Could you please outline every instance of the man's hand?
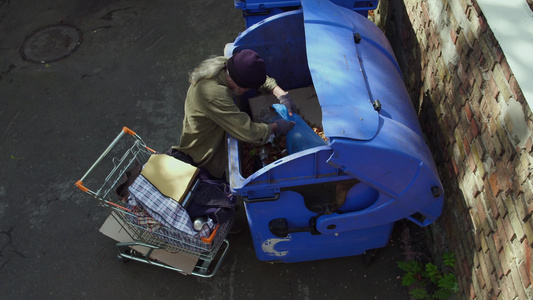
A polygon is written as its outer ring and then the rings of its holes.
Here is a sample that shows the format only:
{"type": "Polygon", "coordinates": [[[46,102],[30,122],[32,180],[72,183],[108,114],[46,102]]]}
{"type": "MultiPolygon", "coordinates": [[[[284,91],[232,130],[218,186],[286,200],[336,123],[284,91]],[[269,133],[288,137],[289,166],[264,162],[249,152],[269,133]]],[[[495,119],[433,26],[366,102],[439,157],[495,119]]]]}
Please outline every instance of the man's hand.
{"type": "Polygon", "coordinates": [[[286,134],[295,126],[295,122],[293,121],[287,121],[283,119],[279,119],[277,120],[271,124],[273,132],[277,134],[285,135],[286,134]]]}
{"type": "Polygon", "coordinates": [[[294,111],[295,113],[296,111],[296,107],[294,103],[288,93],[285,94],[280,96],[278,99],[282,105],[283,104],[286,107],[288,112],[289,116],[292,116],[294,111]]]}

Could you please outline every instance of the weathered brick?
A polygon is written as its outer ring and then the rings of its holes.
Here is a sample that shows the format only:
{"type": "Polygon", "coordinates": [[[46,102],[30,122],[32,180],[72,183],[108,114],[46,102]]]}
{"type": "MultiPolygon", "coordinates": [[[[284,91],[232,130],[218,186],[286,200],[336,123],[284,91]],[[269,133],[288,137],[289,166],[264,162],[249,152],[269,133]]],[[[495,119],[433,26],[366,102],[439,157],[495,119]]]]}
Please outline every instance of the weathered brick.
{"type": "Polygon", "coordinates": [[[486,206],[489,208],[493,219],[497,220],[500,216],[500,210],[498,207],[497,202],[495,198],[492,193],[491,194],[489,190],[490,184],[488,179],[486,179],[482,182],[484,183],[484,188],[486,192],[481,196],[480,196],[483,202],[484,201],[486,206]]]}
{"type": "Polygon", "coordinates": [[[471,1],[467,0],[462,0],[464,1],[459,1],[459,3],[461,6],[462,10],[465,15],[468,15],[468,11],[470,10],[472,5],[471,1]]]}
{"type": "MultiPolygon", "coordinates": [[[[500,169],[499,168],[498,176],[500,184],[503,190],[503,192],[501,195],[502,199],[505,200],[509,199],[513,193],[513,184],[510,178],[506,172],[500,169]]],[[[498,168],[506,164],[498,164],[497,168],[498,168]]],[[[507,158],[508,157],[504,155],[503,159],[507,158]]]]}
{"type": "MultiPolygon", "coordinates": [[[[502,241],[500,236],[500,232],[503,230],[499,225],[496,230],[493,232],[492,237],[494,241],[494,244],[495,248],[494,248],[497,252],[501,252],[503,250],[502,241]]],[[[496,222],[497,224],[500,222],[496,222]]]]}
{"type": "Polygon", "coordinates": [[[531,137],[529,137],[526,142],[525,147],[525,149],[527,153],[531,153],[533,149],[533,141],[531,137]]]}
{"type": "Polygon", "coordinates": [[[452,168],[449,172],[450,174],[450,178],[452,178],[459,175],[459,171],[455,158],[452,158],[451,161],[452,168]]]}
{"type": "Polygon", "coordinates": [[[474,244],[476,252],[481,250],[481,240],[480,235],[482,227],[481,226],[481,222],[479,216],[475,210],[470,208],[469,212],[470,218],[471,216],[472,223],[475,234],[473,238],[474,240],[474,244]]]}
{"type": "Polygon", "coordinates": [[[502,161],[509,162],[513,160],[516,155],[517,154],[515,149],[509,138],[510,138],[507,131],[506,130],[503,126],[498,126],[497,129],[496,134],[502,146],[503,150],[500,154],[502,158],[502,161]]]}
{"type": "MultiPolygon", "coordinates": [[[[501,113],[501,108],[498,102],[497,97],[491,97],[486,94],[488,93],[485,93],[484,98],[483,98],[486,102],[489,107],[490,115],[494,120],[497,120],[501,113]]],[[[494,133],[497,131],[495,130],[491,132],[494,133]]]]}
{"type": "Polygon", "coordinates": [[[475,88],[476,88],[480,91],[481,91],[481,87],[485,79],[483,78],[483,74],[477,63],[477,59],[474,58],[474,55],[471,55],[470,59],[470,67],[471,77],[473,78],[475,85],[474,89],[475,88]]]}
{"type": "Polygon", "coordinates": [[[475,278],[479,287],[479,288],[477,291],[477,293],[482,292],[486,285],[486,284],[481,267],[478,268],[474,270],[475,274],[475,278]]]}
{"type": "Polygon", "coordinates": [[[493,273],[489,275],[490,283],[491,281],[492,291],[491,296],[490,294],[491,299],[497,299],[497,298],[501,293],[501,288],[498,280],[495,273],[493,273]]]}
{"type": "Polygon", "coordinates": [[[464,111],[467,119],[469,122],[472,118],[473,112],[472,114],[471,104],[468,102],[466,102],[464,106],[464,111]]]}
{"type": "Polygon", "coordinates": [[[524,99],[524,96],[520,86],[516,79],[514,75],[512,75],[509,81],[510,89],[512,94],[515,99],[524,99]]]}
{"type": "Polygon", "coordinates": [[[457,65],[457,75],[459,78],[460,82],[464,84],[469,82],[470,78],[468,70],[468,64],[464,65],[462,61],[459,61],[457,65]]]}
{"type": "Polygon", "coordinates": [[[505,151],[505,148],[500,139],[497,133],[500,126],[496,126],[496,133],[493,133],[492,137],[492,141],[493,149],[495,153],[496,157],[500,157],[504,155],[505,151]]]}
{"type": "MultiPolygon", "coordinates": [[[[477,167],[472,153],[470,153],[467,157],[467,161],[470,168],[471,173],[472,172],[475,172],[477,167]]],[[[466,142],[465,144],[467,144],[466,142]]]]}
{"type": "MultiPolygon", "coordinates": [[[[514,281],[512,277],[511,272],[509,272],[509,274],[503,277],[503,285],[507,288],[509,297],[511,297],[508,299],[514,299],[519,296],[515,287],[514,281]]],[[[527,298],[523,298],[521,299],[525,299],[527,298]]]]}
{"type": "Polygon", "coordinates": [[[505,300],[512,299],[513,299],[509,294],[509,288],[503,285],[501,287],[501,297],[497,299],[505,300]]]}
{"type": "Polygon", "coordinates": [[[514,286],[518,297],[520,298],[518,299],[528,299],[528,297],[525,293],[524,288],[524,286],[520,277],[520,273],[517,268],[516,264],[512,263],[514,264],[510,264],[511,270],[510,275],[514,286]]]}
{"type": "Polygon", "coordinates": [[[463,133],[467,140],[468,144],[471,144],[474,138],[473,133],[472,135],[471,127],[468,121],[467,122],[464,116],[462,116],[460,125],[459,126],[463,132],[463,133]]]}
{"type": "MultiPolygon", "coordinates": [[[[495,154],[496,152],[494,148],[493,141],[493,139],[491,135],[490,130],[486,129],[487,130],[482,130],[481,137],[481,141],[485,150],[487,150],[487,154],[489,157],[495,154]]],[[[488,124],[486,124],[485,128],[488,128],[488,124]]]]}
{"type": "Polygon", "coordinates": [[[527,240],[524,240],[523,245],[522,245],[526,253],[524,260],[521,261],[518,266],[520,277],[524,287],[527,288],[531,285],[531,275],[530,271],[531,265],[531,248],[527,242],[527,240]]]}
{"type": "MultiPolygon", "coordinates": [[[[470,270],[471,268],[467,261],[466,257],[464,257],[458,262],[461,262],[457,265],[459,266],[461,270],[461,274],[468,278],[472,275],[470,275],[470,270]]],[[[467,251],[466,253],[468,253],[467,251]]]]}
{"type": "Polygon", "coordinates": [[[501,62],[505,57],[503,51],[499,45],[499,43],[497,39],[492,32],[490,35],[491,42],[492,41],[493,48],[497,61],[497,63],[501,63],[501,62]]]}
{"type": "Polygon", "coordinates": [[[494,247],[492,235],[487,235],[489,236],[485,236],[485,243],[488,249],[487,250],[484,257],[487,268],[487,270],[489,274],[493,274],[496,270],[496,268],[500,266],[499,259],[495,260],[494,261],[493,256],[497,257],[497,253],[494,249],[494,247]]]}
{"type": "Polygon", "coordinates": [[[494,273],[496,274],[497,278],[501,278],[503,275],[503,271],[502,271],[500,259],[498,254],[499,252],[497,248],[498,247],[495,243],[495,238],[494,236],[495,232],[494,232],[487,237],[487,243],[490,250],[488,254],[488,258],[489,257],[491,262],[489,267],[489,271],[491,274],[494,273]]]}
{"type": "Polygon", "coordinates": [[[462,146],[463,144],[464,150],[465,155],[469,155],[470,153],[470,144],[469,135],[465,133],[463,137],[462,146]]]}
{"type": "Polygon", "coordinates": [[[525,234],[522,227],[522,222],[519,218],[514,207],[509,207],[510,205],[508,207],[508,215],[511,226],[518,240],[521,241],[525,238],[525,234]]]}
{"type": "Polygon", "coordinates": [[[508,101],[511,96],[510,85],[509,87],[508,81],[505,76],[501,66],[498,62],[494,67],[492,73],[495,83],[498,88],[499,91],[502,95],[505,101],[508,101]]]}
{"type": "Polygon", "coordinates": [[[473,277],[470,285],[469,294],[469,298],[472,299],[476,299],[476,291],[480,290],[479,289],[479,285],[476,278],[478,277],[473,277]]]}
{"type": "MultiPolygon", "coordinates": [[[[451,76],[449,69],[448,69],[444,60],[442,57],[443,56],[440,56],[437,61],[436,66],[437,64],[437,76],[438,78],[443,84],[447,82],[448,81],[448,77],[451,76]]],[[[440,101],[441,98],[436,98],[440,101]]]]}
{"type": "Polygon", "coordinates": [[[515,203],[514,207],[516,210],[517,216],[522,223],[527,220],[530,216],[527,211],[527,205],[525,201],[523,200],[522,193],[520,193],[517,195],[513,194],[512,197],[514,199],[514,203],[515,203]]]}
{"type": "Polygon", "coordinates": [[[502,218],[507,216],[507,210],[504,204],[503,195],[499,195],[498,197],[494,197],[496,204],[497,207],[499,211],[500,217],[501,218],[502,218]]]}
{"type": "MultiPolygon", "coordinates": [[[[524,232],[526,235],[526,240],[530,243],[532,243],[533,239],[533,218],[530,218],[524,222],[523,226],[524,232]]],[[[529,245],[532,246],[533,246],[533,245],[529,245]]]]}
{"type": "Polygon", "coordinates": [[[458,36],[455,28],[452,28],[450,31],[450,36],[453,44],[457,44],[456,43],[458,36]]]}
{"type": "Polygon", "coordinates": [[[480,28],[481,32],[486,32],[487,28],[488,28],[488,24],[486,18],[485,19],[484,15],[479,15],[478,22],[479,20],[480,28]]]}
{"type": "Polygon", "coordinates": [[[485,95],[481,95],[480,106],[480,111],[476,112],[477,114],[482,116],[483,118],[487,120],[486,122],[493,116],[492,109],[492,108],[489,101],[491,100],[485,95]]]}
{"type": "Polygon", "coordinates": [[[515,264],[522,260],[523,259],[525,255],[523,245],[522,246],[523,241],[519,241],[518,237],[517,239],[512,240],[511,244],[514,255],[514,259],[511,261],[515,264]]]}
{"type": "MultiPolygon", "coordinates": [[[[459,124],[460,116],[455,108],[454,110],[452,106],[448,111],[451,112],[452,119],[455,126],[459,126],[462,124],[459,124]]],[[[451,106],[452,105],[448,103],[445,105],[449,106],[447,105],[451,106]]]]}
{"type": "Polygon", "coordinates": [[[474,43],[477,39],[477,36],[475,32],[476,28],[472,26],[469,26],[470,28],[466,33],[465,35],[468,45],[470,45],[470,52],[472,49],[472,47],[474,43]]]}
{"type": "Polygon", "coordinates": [[[500,92],[498,87],[494,78],[494,76],[490,75],[485,88],[485,92],[492,98],[496,98],[500,92]]]}
{"type": "Polygon", "coordinates": [[[516,237],[516,235],[514,231],[512,226],[511,221],[508,215],[506,217],[502,218],[502,222],[504,230],[505,230],[506,236],[509,239],[503,243],[504,247],[504,251],[505,250],[510,241],[514,240],[516,237]]]}
{"type": "Polygon", "coordinates": [[[454,131],[455,142],[454,146],[454,150],[453,152],[457,162],[459,166],[463,163],[461,163],[466,157],[466,152],[465,147],[463,144],[463,138],[461,133],[457,127],[454,131]]]}
{"type": "Polygon", "coordinates": [[[463,277],[458,274],[457,278],[458,282],[458,289],[457,296],[461,297],[462,299],[466,299],[468,298],[467,295],[469,287],[468,285],[470,281],[463,277]]]}
{"type": "Polygon", "coordinates": [[[489,182],[492,193],[494,197],[497,197],[502,191],[502,187],[499,180],[498,175],[496,172],[489,175],[489,182]]]}
{"type": "Polygon", "coordinates": [[[473,268],[477,270],[478,269],[480,268],[480,263],[479,256],[477,254],[479,251],[476,249],[472,249],[473,251],[473,268]]]}
{"type": "MultiPolygon", "coordinates": [[[[477,171],[476,172],[478,176],[480,181],[484,180],[487,174],[485,167],[482,160],[484,153],[484,148],[480,139],[476,139],[472,141],[471,149],[472,155],[474,159],[476,166],[477,171]]],[[[482,183],[480,182],[479,186],[482,186],[482,183]]]]}
{"type": "Polygon", "coordinates": [[[479,129],[474,118],[473,117],[470,121],[470,125],[471,131],[473,138],[475,138],[477,137],[479,133],[479,129]]]}
{"type": "MultiPolygon", "coordinates": [[[[502,278],[503,278],[509,274],[510,270],[509,263],[509,259],[511,259],[507,257],[506,251],[504,250],[499,253],[499,257],[501,264],[503,276],[502,278]]],[[[505,249],[505,246],[504,248],[505,249]]]]}
{"type": "Polygon", "coordinates": [[[521,151],[518,155],[518,159],[514,160],[515,180],[519,182],[519,184],[523,184],[531,175],[530,167],[532,159],[532,158],[529,153],[525,151],[521,151]]]}
{"type": "Polygon", "coordinates": [[[476,185],[475,179],[474,181],[475,175],[471,172],[468,173],[467,173],[460,184],[460,187],[463,192],[463,193],[465,200],[465,205],[466,203],[469,208],[472,208],[476,206],[476,200],[474,197],[475,192],[473,191],[479,189],[476,185]]]}
{"type": "Polygon", "coordinates": [[[501,61],[500,66],[502,71],[505,79],[508,83],[513,73],[510,67],[506,58],[505,58],[501,61]]]}
{"type": "Polygon", "coordinates": [[[481,35],[478,40],[482,54],[481,58],[484,60],[479,62],[481,63],[480,67],[481,67],[483,71],[488,71],[492,70],[496,62],[496,54],[491,38],[486,36],[487,35],[481,35]]]}
{"type": "Polygon", "coordinates": [[[488,247],[486,244],[485,239],[485,235],[487,235],[493,232],[492,221],[491,223],[490,218],[487,217],[487,213],[485,208],[482,202],[480,201],[476,201],[476,208],[481,227],[482,225],[484,235],[481,239],[481,245],[485,253],[488,251],[488,247]]]}
{"type": "MultiPolygon", "coordinates": [[[[473,178],[476,182],[476,188],[473,192],[473,197],[475,198],[481,195],[481,190],[483,186],[483,182],[479,183],[477,176],[473,178]]],[[[490,221],[490,218],[489,219],[490,221]]]]}
{"type": "Polygon", "coordinates": [[[458,36],[456,44],[456,48],[457,52],[463,61],[465,61],[465,57],[468,55],[472,45],[467,42],[469,42],[464,33],[462,30],[458,32],[458,36]]]}
{"type": "Polygon", "coordinates": [[[479,252],[476,254],[479,255],[481,274],[482,272],[483,281],[486,285],[486,290],[488,291],[492,290],[492,281],[490,280],[490,276],[487,265],[487,262],[483,253],[479,252]]]}

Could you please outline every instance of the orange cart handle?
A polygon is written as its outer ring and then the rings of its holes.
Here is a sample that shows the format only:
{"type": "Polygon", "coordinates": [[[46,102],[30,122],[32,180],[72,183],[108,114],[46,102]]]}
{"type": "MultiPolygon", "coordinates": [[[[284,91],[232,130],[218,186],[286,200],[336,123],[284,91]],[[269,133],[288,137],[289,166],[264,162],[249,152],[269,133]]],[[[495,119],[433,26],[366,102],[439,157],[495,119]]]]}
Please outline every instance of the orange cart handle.
{"type": "Polygon", "coordinates": [[[201,237],[202,242],[209,244],[211,244],[213,240],[220,225],[218,223],[217,225],[209,237],[205,238],[207,237],[201,237]]]}
{"type": "Polygon", "coordinates": [[[125,126],[124,126],[122,130],[124,132],[133,136],[134,135],[136,135],[136,133],[132,130],[129,128],[125,126]]]}
{"type": "Polygon", "coordinates": [[[75,184],[76,188],[77,187],[84,192],[88,192],[90,190],[84,186],[83,187],[83,182],[80,180],[78,180],[75,184]]]}

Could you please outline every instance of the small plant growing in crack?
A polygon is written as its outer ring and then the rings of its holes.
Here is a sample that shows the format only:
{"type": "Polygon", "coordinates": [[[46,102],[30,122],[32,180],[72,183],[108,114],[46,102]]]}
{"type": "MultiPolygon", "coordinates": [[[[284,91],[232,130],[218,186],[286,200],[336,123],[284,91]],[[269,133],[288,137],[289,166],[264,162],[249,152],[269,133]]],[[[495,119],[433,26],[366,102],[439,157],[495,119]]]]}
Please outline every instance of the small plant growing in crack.
{"type": "Polygon", "coordinates": [[[401,284],[410,288],[410,294],[413,299],[447,299],[458,291],[458,283],[455,274],[452,272],[455,265],[455,258],[453,253],[444,253],[442,258],[443,269],[439,269],[436,265],[430,262],[423,264],[414,260],[403,261],[397,262],[398,266],[404,273],[401,284]]]}

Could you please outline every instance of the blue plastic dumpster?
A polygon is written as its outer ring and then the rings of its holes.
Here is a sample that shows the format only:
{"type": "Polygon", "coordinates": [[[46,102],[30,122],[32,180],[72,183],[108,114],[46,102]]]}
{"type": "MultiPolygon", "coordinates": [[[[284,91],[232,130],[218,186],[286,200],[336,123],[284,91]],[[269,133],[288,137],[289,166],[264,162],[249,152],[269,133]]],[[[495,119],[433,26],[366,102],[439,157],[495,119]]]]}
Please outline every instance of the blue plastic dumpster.
{"type": "MultiPolygon", "coordinates": [[[[247,28],[273,15],[293,10],[299,9],[301,6],[301,0],[234,0],[235,7],[242,10],[246,25],[247,28]]],[[[352,10],[366,17],[368,14],[368,10],[372,10],[376,8],[379,1],[377,0],[330,0],[336,4],[352,10]]]]}
{"type": "Polygon", "coordinates": [[[403,82],[400,70],[388,41],[377,27],[360,14],[326,0],[301,0],[302,8],[273,15],[251,26],[239,35],[233,43],[227,45],[225,51],[228,56],[243,49],[253,49],[263,57],[267,64],[267,73],[278,81],[279,85],[288,90],[313,86],[318,99],[321,121],[327,144],[291,154],[265,166],[246,178],[242,172],[240,142],[228,136],[229,178],[232,191],[243,199],[257,257],[264,261],[295,262],[358,255],[370,250],[386,246],[395,222],[406,218],[423,227],[436,220],[442,212],[444,192],[431,154],[426,144],[415,112],[403,82]]]}

